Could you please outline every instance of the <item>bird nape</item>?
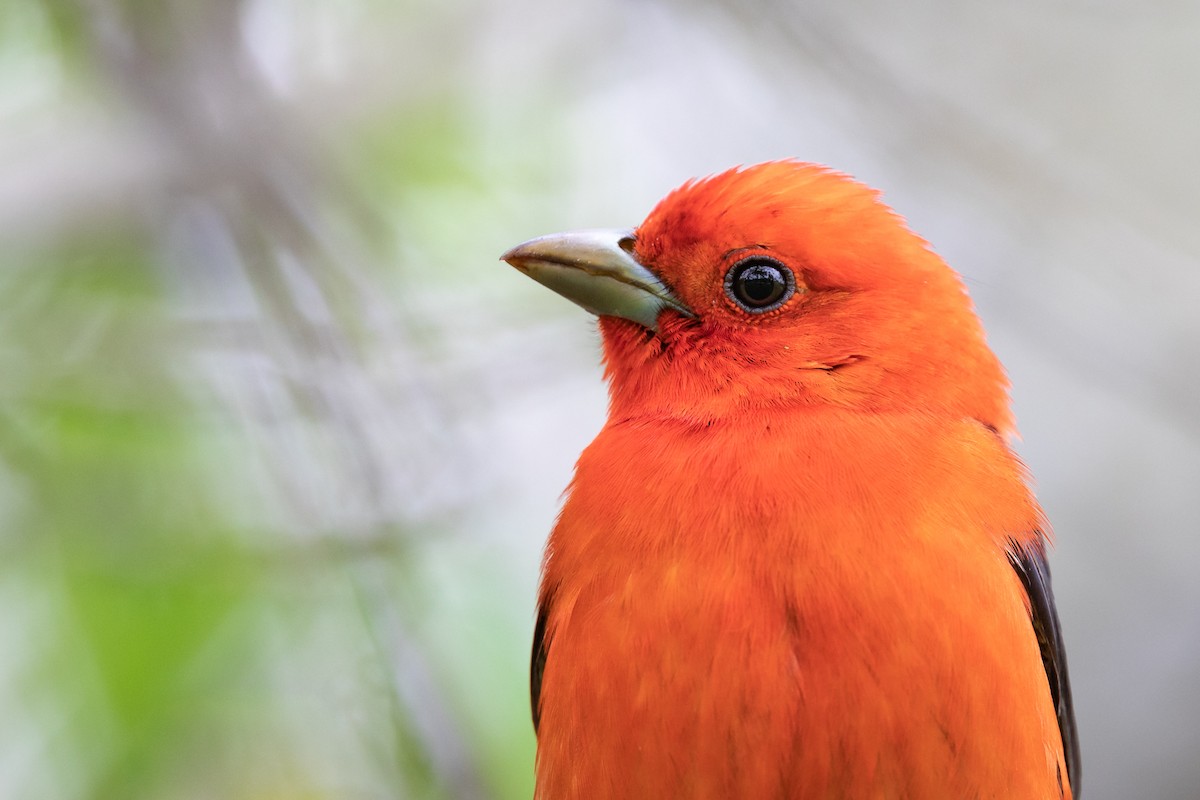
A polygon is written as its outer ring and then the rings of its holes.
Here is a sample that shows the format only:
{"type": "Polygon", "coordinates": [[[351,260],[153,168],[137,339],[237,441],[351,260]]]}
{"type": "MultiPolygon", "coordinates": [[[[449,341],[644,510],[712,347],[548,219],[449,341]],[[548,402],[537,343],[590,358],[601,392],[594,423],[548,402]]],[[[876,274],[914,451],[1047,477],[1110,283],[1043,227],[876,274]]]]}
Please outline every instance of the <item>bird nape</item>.
{"type": "Polygon", "coordinates": [[[636,230],[569,233],[533,239],[503,254],[504,261],[600,317],[610,404],[607,423],[582,455],[545,555],[531,672],[538,798],[1079,798],[1080,761],[1065,655],[1044,555],[1048,526],[1009,443],[1014,431],[1005,376],[958,277],[871,189],[827,168],[794,160],[736,168],[671,191],[636,230]]]}

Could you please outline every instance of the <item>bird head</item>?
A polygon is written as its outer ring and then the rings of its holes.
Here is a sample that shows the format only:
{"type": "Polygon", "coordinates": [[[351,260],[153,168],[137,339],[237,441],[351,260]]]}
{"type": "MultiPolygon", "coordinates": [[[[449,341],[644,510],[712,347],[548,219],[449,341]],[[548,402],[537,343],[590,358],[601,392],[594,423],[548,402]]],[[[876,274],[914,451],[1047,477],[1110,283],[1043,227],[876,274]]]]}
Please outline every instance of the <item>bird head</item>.
{"type": "Polygon", "coordinates": [[[514,247],[502,259],[600,317],[614,417],[665,416],[701,422],[765,407],[797,406],[836,407],[871,412],[925,413],[975,419],[1006,435],[1012,428],[1005,373],[985,342],[983,330],[957,274],[870,188],[823,166],[790,160],[739,168],[687,183],[667,195],[634,231],[582,231],[541,237],[514,247]]]}

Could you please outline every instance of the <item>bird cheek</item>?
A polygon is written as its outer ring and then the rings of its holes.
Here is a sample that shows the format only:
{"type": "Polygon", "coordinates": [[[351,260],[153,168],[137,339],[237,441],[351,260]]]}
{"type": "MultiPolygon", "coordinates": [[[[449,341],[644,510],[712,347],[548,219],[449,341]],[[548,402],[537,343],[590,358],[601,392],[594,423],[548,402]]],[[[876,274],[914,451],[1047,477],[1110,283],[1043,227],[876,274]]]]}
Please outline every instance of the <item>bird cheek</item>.
{"type": "Polygon", "coordinates": [[[697,320],[669,309],[661,313],[659,320],[659,336],[665,341],[670,341],[678,338],[683,330],[697,326],[697,320]]]}
{"type": "MultiPolygon", "coordinates": [[[[653,331],[635,322],[614,316],[600,316],[599,321],[599,327],[607,350],[628,351],[640,349],[658,338],[653,331]]],[[[664,318],[671,312],[664,312],[664,318]]]]}

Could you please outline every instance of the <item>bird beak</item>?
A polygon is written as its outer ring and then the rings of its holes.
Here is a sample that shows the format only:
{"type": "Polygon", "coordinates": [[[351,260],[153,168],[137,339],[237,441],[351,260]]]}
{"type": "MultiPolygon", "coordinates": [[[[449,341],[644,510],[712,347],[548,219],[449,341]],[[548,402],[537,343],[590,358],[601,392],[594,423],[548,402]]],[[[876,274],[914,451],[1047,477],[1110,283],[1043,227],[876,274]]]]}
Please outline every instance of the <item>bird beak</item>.
{"type": "Polygon", "coordinates": [[[501,259],[535,280],[596,315],[620,317],[656,331],[659,314],[667,308],[690,317],[695,314],[666,287],[656,275],[636,260],[632,254],[634,239],[633,230],[591,230],[543,236],[518,245],[502,255],[501,259]]]}

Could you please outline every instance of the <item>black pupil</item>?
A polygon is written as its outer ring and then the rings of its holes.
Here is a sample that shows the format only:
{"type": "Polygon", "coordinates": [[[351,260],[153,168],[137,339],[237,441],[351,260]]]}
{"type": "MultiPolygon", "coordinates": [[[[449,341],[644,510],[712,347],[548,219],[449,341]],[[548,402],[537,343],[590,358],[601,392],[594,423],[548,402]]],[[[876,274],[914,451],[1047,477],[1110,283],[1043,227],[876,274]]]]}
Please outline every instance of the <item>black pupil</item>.
{"type": "Polygon", "coordinates": [[[748,305],[759,306],[770,304],[779,298],[786,289],[786,282],[778,269],[772,266],[764,265],[754,265],[745,269],[737,278],[736,285],[741,300],[748,305]]]}

